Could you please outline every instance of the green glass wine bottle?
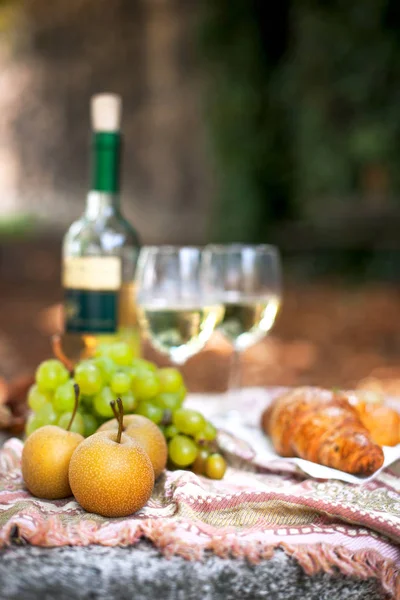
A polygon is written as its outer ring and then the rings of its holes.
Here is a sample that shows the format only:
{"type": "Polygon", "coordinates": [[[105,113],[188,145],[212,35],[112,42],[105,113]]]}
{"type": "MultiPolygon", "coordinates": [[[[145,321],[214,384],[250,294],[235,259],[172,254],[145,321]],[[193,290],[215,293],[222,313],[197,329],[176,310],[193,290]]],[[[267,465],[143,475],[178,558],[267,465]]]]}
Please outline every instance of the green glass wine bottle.
{"type": "Polygon", "coordinates": [[[139,334],[136,315],[134,278],[139,249],[139,239],[137,233],[121,214],[120,207],[120,161],[122,136],[120,131],[121,111],[121,97],[113,94],[98,94],[91,99],[92,143],[92,173],[91,188],[87,196],[86,206],[83,216],[71,225],[64,238],[62,257],[62,279],[64,291],[64,341],[75,355],[78,347],[89,355],[99,343],[122,339],[130,343],[136,356],[140,353],[139,334]]]}

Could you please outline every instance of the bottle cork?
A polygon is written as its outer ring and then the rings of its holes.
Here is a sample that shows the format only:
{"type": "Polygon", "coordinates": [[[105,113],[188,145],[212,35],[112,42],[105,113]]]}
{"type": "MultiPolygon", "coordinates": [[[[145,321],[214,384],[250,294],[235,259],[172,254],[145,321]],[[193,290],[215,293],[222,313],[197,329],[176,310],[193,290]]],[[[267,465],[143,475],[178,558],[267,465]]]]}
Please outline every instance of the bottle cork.
{"type": "Polygon", "coordinates": [[[120,95],[109,93],[103,93],[92,96],[91,101],[91,118],[92,128],[94,132],[116,132],[120,131],[122,105],[122,101],[120,95]]]}

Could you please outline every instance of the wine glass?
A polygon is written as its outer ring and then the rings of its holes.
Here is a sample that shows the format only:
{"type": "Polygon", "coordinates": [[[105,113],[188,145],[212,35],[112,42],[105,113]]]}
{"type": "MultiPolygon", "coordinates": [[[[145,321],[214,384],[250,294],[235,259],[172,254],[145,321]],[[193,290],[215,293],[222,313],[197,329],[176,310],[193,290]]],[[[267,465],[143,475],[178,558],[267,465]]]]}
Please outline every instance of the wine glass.
{"type": "Polygon", "coordinates": [[[202,268],[205,279],[218,286],[218,296],[225,309],[219,329],[232,344],[234,349],[230,371],[228,387],[229,392],[240,387],[241,380],[240,359],[241,352],[260,341],[272,329],[281,301],[281,268],[279,252],[276,247],[269,245],[253,245],[233,244],[231,245],[209,245],[204,248],[202,259],[202,268]]]}
{"type": "Polygon", "coordinates": [[[139,323],[145,336],[154,348],[167,355],[175,364],[182,365],[192,356],[202,349],[223,317],[224,307],[216,298],[211,273],[206,283],[202,275],[201,249],[196,247],[149,246],[142,248],[139,256],[136,279],[139,323]]]}

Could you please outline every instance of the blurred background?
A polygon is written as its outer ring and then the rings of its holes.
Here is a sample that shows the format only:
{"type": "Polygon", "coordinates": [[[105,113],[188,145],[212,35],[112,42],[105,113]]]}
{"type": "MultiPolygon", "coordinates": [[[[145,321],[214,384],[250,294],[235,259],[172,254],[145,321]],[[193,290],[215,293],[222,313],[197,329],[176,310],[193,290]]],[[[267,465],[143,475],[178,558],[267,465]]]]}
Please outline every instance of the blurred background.
{"type": "MultiPolygon", "coordinates": [[[[60,273],[60,243],[66,228],[83,210],[88,183],[89,159],[89,98],[94,92],[111,91],[123,95],[125,147],[123,177],[123,209],[146,243],[268,242],[279,245],[284,259],[285,289],[283,308],[270,337],[243,355],[245,385],[312,383],[329,386],[363,386],[400,392],[400,296],[399,292],[400,208],[400,6],[396,0],[281,0],[273,5],[261,0],[37,0],[0,0],[0,375],[10,377],[33,368],[50,353],[49,336],[55,325],[55,305],[61,300],[60,273]]],[[[193,358],[185,368],[192,389],[223,390],[231,350],[217,335],[200,355],[193,358]]]]}

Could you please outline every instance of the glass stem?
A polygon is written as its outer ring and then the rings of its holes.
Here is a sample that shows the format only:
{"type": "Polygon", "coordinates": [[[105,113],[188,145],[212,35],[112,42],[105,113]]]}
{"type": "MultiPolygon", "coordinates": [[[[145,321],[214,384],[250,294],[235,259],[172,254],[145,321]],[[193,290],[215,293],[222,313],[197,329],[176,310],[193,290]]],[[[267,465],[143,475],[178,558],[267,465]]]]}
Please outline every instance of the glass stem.
{"type": "Polygon", "coordinates": [[[228,379],[228,392],[240,389],[241,385],[241,355],[239,351],[235,348],[231,357],[230,369],[228,379]]]}

